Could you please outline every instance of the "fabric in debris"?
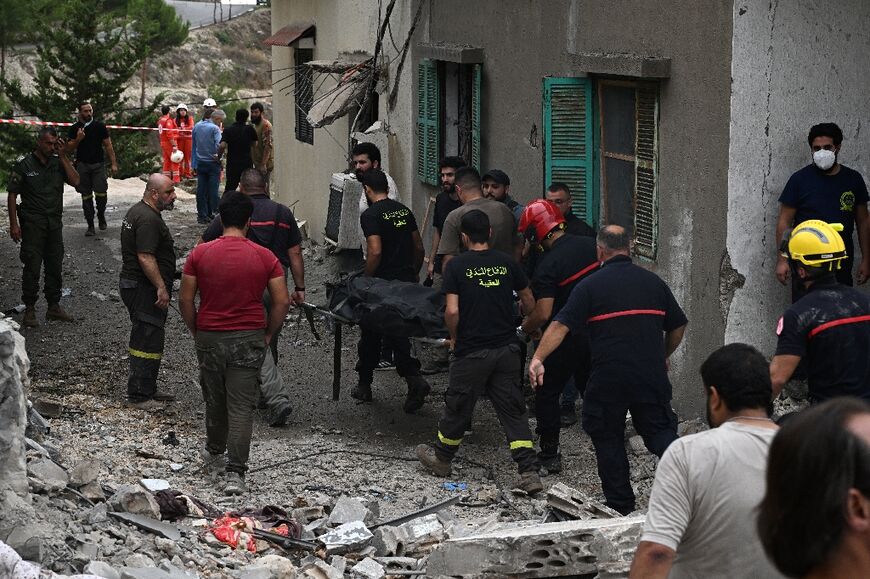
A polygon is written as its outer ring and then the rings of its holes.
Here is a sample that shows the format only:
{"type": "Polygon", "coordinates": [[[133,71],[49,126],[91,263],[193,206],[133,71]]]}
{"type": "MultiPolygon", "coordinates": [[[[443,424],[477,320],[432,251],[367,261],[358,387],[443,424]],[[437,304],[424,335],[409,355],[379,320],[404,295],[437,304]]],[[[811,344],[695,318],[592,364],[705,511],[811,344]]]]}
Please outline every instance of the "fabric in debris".
{"type": "Polygon", "coordinates": [[[161,520],[176,521],[187,516],[200,517],[200,518],[209,516],[214,517],[219,516],[220,512],[194,497],[187,496],[176,490],[169,489],[156,492],[154,497],[160,507],[161,520]]]}
{"type": "Polygon", "coordinates": [[[227,516],[239,518],[244,518],[254,520],[261,524],[260,528],[292,538],[300,539],[302,534],[302,525],[290,517],[285,510],[277,506],[271,505],[267,505],[259,509],[246,508],[239,511],[227,512],[227,516]]]}
{"type": "Polygon", "coordinates": [[[251,533],[256,528],[260,528],[260,523],[252,519],[233,517],[227,515],[214,520],[209,530],[217,539],[235,549],[242,549],[252,552],[257,552],[257,542],[251,533]]]}
{"type": "Polygon", "coordinates": [[[433,289],[414,283],[368,277],[363,276],[361,272],[350,275],[340,283],[328,285],[329,309],[335,314],[363,327],[375,330],[380,334],[401,337],[447,338],[448,334],[444,321],[445,300],[443,295],[433,289]]]}

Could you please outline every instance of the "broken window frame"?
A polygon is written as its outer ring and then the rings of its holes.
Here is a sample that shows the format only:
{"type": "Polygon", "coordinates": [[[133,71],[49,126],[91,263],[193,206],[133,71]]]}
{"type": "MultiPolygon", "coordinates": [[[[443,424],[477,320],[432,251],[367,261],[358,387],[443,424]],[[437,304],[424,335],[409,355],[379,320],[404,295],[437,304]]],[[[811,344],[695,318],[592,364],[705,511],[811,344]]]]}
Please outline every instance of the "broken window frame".
{"type": "Polygon", "coordinates": [[[314,79],[313,70],[306,64],[313,60],[313,49],[295,47],[294,52],[295,78],[294,88],[295,134],[296,140],[312,145],[314,144],[314,128],[308,121],[307,116],[314,102],[314,79]]]}

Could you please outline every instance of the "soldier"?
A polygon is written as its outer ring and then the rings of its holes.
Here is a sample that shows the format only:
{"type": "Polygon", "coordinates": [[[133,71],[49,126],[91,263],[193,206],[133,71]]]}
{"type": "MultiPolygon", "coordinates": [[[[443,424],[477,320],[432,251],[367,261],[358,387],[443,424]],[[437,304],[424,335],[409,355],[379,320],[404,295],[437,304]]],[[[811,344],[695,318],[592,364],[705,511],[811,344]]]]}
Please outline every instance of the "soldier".
{"type": "Polygon", "coordinates": [[[15,242],[21,242],[20,258],[24,266],[22,281],[22,300],[26,307],[23,324],[28,327],[39,326],[34,308],[38,297],[40,271],[44,264],[45,273],[44,294],[49,306],[45,318],[72,322],[72,318],[60,305],[62,282],[62,264],[64,252],[62,231],[63,189],[64,181],[75,188],[79,183],[79,175],[68,158],[63,140],[59,138],[55,127],[43,127],[38,133],[36,150],[16,160],[11,172],[8,187],[8,206],[10,225],[10,235],[15,242]],[[16,198],[20,194],[22,202],[20,206],[16,206],[16,198]]]}

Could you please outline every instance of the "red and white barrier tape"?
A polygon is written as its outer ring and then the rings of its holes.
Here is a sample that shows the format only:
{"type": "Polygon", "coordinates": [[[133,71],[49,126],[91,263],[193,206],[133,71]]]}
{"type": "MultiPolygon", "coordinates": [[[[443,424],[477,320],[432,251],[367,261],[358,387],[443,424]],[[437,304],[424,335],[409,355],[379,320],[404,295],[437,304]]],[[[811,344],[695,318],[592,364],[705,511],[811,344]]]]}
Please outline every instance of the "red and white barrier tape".
{"type": "MultiPolygon", "coordinates": [[[[12,119],[4,119],[0,118],[0,124],[34,125],[43,126],[51,126],[64,127],[71,126],[75,123],[67,122],[37,121],[12,119]]],[[[107,128],[111,129],[134,130],[159,131],[168,133],[170,132],[184,134],[191,134],[193,130],[187,129],[163,129],[156,127],[144,127],[120,125],[106,125],[107,128]]]]}

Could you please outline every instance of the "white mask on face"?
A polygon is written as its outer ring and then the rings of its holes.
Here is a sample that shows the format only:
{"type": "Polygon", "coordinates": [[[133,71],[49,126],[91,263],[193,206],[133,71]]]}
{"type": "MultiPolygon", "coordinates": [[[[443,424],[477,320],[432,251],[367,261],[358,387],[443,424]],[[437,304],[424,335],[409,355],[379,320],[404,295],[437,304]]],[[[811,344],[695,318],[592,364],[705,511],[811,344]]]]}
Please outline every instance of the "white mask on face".
{"type": "Polygon", "coordinates": [[[815,165],[820,169],[824,171],[831,169],[835,163],[836,159],[836,152],[829,150],[822,149],[813,153],[813,160],[815,165]]]}

